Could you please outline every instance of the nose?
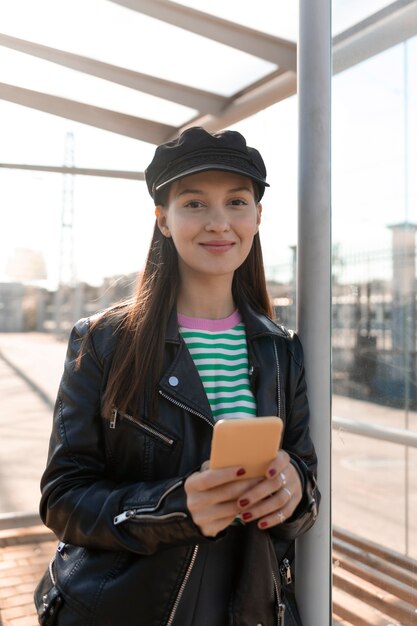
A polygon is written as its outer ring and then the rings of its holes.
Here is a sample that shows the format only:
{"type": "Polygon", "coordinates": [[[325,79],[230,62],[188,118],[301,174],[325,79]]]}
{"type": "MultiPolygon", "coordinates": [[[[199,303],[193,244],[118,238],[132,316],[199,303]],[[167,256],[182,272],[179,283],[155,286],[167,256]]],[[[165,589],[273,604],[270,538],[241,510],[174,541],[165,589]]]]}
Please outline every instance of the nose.
{"type": "Polygon", "coordinates": [[[211,209],[208,214],[208,218],[206,226],[206,230],[212,232],[225,232],[230,230],[230,226],[227,211],[222,207],[218,206],[211,209]]]}

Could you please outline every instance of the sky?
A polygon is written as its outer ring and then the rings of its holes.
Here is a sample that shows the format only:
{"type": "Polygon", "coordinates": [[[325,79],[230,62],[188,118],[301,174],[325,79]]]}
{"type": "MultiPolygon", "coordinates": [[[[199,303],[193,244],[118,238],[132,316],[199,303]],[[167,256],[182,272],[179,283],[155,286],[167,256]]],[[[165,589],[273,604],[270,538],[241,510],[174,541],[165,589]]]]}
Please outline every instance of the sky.
{"type": "MultiPolygon", "coordinates": [[[[417,37],[332,78],[332,176],[333,240],[347,250],[389,247],[391,234],[386,225],[406,220],[417,222],[417,178],[411,174],[417,167],[417,37]]],[[[62,209],[73,192],[75,274],[78,279],[98,285],[104,277],[135,272],[143,266],[154,221],[153,205],[143,182],[78,176],[72,177],[45,173],[0,169],[0,280],[6,279],[6,269],[17,248],[37,249],[44,256],[48,273],[47,285],[53,286],[58,277],[62,209]]],[[[117,23],[121,8],[108,0],[74,1],[70,4],[59,0],[10,0],[0,4],[0,32],[37,41],[111,62],[228,94],[240,88],[242,80],[271,71],[271,64],[220,46],[214,59],[210,43],[184,31],[174,47],[168,45],[169,26],[159,23],[155,39],[151,17],[141,23],[141,38],[135,37],[141,16],[129,12],[129,20],[117,23]],[[238,70],[244,62],[245,74],[238,70]]],[[[61,165],[67,162],[71,135],[74,164],[80,167],[141,170],[151,161],[155,146],[0,100],[0,162],[61,165]]],[[[266,266],[287,264],[297,239],[297,97],[291,97],[234,126],[264,157],[271,186],[265,195],[261,235],[266,266]]],[[[0,81],[72,98],[177,125],[190,118],[191,110],[128,90],[37,59],[0,47],[0,81]]],[[[257,2],[258,11],[253,12],[253,2],[232,0],[227,3],[212,0],[209,10],[227,19],[238,19],[242,23],[288,39],[297,39],[297,2],[264,0],[257,2]],[[266,12],[273,10],[272,20],[266,12]]],[[[381,0],[338,0],[333,3],[333,28],[335,34],[388,3],[381,0]]],[[[203,11],[207,4],[201,0],[182,1],[203,11]]]]}

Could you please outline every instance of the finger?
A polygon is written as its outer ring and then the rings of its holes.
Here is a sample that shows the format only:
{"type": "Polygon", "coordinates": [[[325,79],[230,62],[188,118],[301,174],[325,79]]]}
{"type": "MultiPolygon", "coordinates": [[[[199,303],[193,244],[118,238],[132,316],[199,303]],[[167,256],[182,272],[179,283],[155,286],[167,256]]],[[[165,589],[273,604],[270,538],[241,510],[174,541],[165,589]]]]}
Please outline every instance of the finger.
{"type": "Polygon", "coordinates": [[[238,510],[233,502],[227,502],[225,503],[217,504],[210,506],[206,506],[202,508],[197,507],[193,513],[193,520],[200,526],[205,526],[216,523],[220,520],[228,519],[230,524],[238,514],[238,510]]]}
{"type": "Polygon", "coordinates": [[[214,488],[221,485],[236,481],[238,479],[242,480],[246,473],[246,469],[236,466],[219,469],[202,469],[202,471],[193,473],[187,480],[186,483],[191,481],[191,483],[195,489],[203,491],[214,488]]]}
{"type": "Polygon", "coordinates": [[[266,474],[267,479],[273,479],[280,475],[280,474],[284,474],[290,464],[290,458],[287,452],[283,450],[279,450],[274,460],[268,467],[266,474]]]}
{"type": "Polygon", "coordinates": [[[234,518],[227,517],[219,519],[212,520],[202,527],[200,529],[203,535],[207,537],[215,537],[221,532],[229,526],[233,522],[234,518]]]}
{"type": "Polygon", "coordinates": [[[283,451],[280,462],[277,457],[277,464],[271,469],[274,469],[273,476],[266,478],[258,483],[254,489],[243,496],[244,504],[240,503],[241,508],[245,508],[267,497],[285,487],[289,488],[291,492],[301,496],[302,487],[299,474],[291,462],[288,454],[283,451]],[[280,472],[275,471],[277,466],[282,468],[280,472]],[[279,464],[284,461],[289,463],[283,466],[279,464]]]}
{"type": "Polygon", "coordinates": [[[204,490],[200,488],[194,488],[194,485],[189,483],[185,485],[185,489],[187,496],[187,502],[190,509],[201,508],[206,508],[218,504],[230,502],[238,512],[240,509],[238,503],[244,493],[251,489],[257,482],[253,479],[248,479],[244,481],[236,481],[227,483],[204,490]]]}
{"type": "Polygon", "coordinates": [[[264,479],[260,481],[247,491],[239,498],[238,505],[242,509],[252,506],[270,497],[281,490],[285,486],[291,489],[293,484],[292,477],[278,475],[275,479],[264,479]]]}
{"type": "MultiPolygon", "coordinates": [[[[290,503],[293,498],[291,491],[287,488],[282,489],[247,508],[239,514],[241,518],[244,522],[260,519],[286,507],[291,507],[290,503]]],[[[242,499],[238,502],[242,505],[242,499]]]]}
{"type": "Polygon", "coordinates": [[[290,504],[272,512],[268,515],[261,518],[258,522],[258,527],[263,530],[269,528],[279,525],[283,523],[290,518],[293,513],[295,508],[290,504]]]}

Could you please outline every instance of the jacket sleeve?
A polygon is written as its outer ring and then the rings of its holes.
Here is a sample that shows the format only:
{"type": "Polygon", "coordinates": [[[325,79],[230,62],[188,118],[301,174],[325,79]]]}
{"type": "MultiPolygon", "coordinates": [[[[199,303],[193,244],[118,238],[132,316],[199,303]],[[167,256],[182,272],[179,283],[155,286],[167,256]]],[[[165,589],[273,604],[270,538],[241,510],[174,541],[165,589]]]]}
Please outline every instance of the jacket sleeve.
{"type": "Polygon", "coordinates": [[[317,485],[317,458],[313,443],[310,436],[309,425],[310,416],[308,403],[302,347],[297,335],[293,334],[290,342],[287,373],[287,378],[285,382],[286,398],[286,422],[283,443],[283,447],[291,457],[291,462],[299,472],[303,488],[303,497],[293,514],[285,523],[278,526],[272,530],[273,534],[283,539],[293,539],[307,531],[314,523],[317,518],[320,495],[317,485]]]}
{"type": "Polygon", "coordinates": [[[168,546],[194,543],[206,540],[193,522],[187,508],[184,487],[185,477],[173,477],[167,480],[148,482],[130,482],[118,483],[113,480],[107,466],[102,432],[101,401],[105,386],[103,361],[98,358],[91,339],[84,345],[82,340],[89,328],[87,321],[81,320],[72,330],[55,408],[47,465],[41,481],[40,515],[46,526],[52,529],[61,541],[86,547],[113,550],[128,550],[136,553],[149,554],[168,546]],[[80,349],[84,349],[80,367],[75,366],[80,349]]]}

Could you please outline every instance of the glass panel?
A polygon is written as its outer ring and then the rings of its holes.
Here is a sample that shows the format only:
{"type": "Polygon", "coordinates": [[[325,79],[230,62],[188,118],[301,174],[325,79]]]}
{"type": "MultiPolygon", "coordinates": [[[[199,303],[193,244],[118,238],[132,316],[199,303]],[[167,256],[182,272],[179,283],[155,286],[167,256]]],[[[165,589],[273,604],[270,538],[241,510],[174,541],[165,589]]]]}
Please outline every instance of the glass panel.
{"type": "MultiPolygon", "coordinates": [[[[336,429],[333,434],[332,446],[334,471],[333,476],[334,524],[363,538],[402,553],[405,546],[404,525],[406,506],[406,498],[404,490],[404,480],[405,460],[402,446],[387,442],[376,441],[369,438],[345,432],[341,429],[336,429]]],[[[370,403],[336,394],[334,401],[334,411],[337,415],[361,421],[364,415],[370,423],[381,424],[381,408],[370,403]]],[[[385,426],[398,427],[398,423],[402,418],[401,411],[392,411],[384,421],[385,426]]],[[[409,527],[410,537],[415,535],[417,528],[415,514],[409,527]]]]}
{"type": "Polygon", "coordinates": [[[297,41],[298,37],[298,3],[291,0],[282,0],[279,2],[272,2],[269,0],[258,0],[256,4],[256,11],[252,2],[242,2],[242,0],[229,0],[225,3],[224,0],[211,0],[209,6],[205,0],[181,0],[180,4],[185,5],[197,10],[204,11],[230,21],[285,39],[293,41],[297,41]]]}
{"type": "Polygon", "coordinates": [[[0,170],[0,205],[7,208],[7,229],[3,217],[0,232],[0,281],[18,281],[34,283],[51,290],[56,288],[59,276],[59,263],[63,260],[64,282],[78,280],[93,285],[100,285],[105,278],[131,274],[143,266],[151,235],[154,219],[153,205],[143,182],[80,176],[75,177],[35,172],[24,172],[0,170]],[[64,208],[68,214],[70,195],[74,198],[72,220],[66,217],[67,227],[62,230],[61,223],[64,208]],[[65,247],[60,239],[65,235],[65,247]]]}
{"type": "Polygon", "coordinates": [[[365,2],[362,0],[333,0],[332,4],[333,8],[332,18],[333,22],[333,36],[338,34],[349,28],[355,24],[371,16],[385,7],[393,3],[393,0],[366,0],[365,2]]]}
{"type": "MultiPolygon", "coordinates": [[[[298,152],[297,129],[297,97],[294,96],[276,104],[230,127],[244,134],[249,145],[256,146],[263,156],[267,169],[267,176],[270,186],[261,202],[263,207],[261,235],[262,241],[264,262],[271,277],[276,271],[276,266],[292,264],[292,248],[295,244],[297,239],[297,166],[298,152]]],[[[287,279],[291,273],[286,272],[287,279]]]]}
{"type": "MultiPolygon", "coordinates": [[[[417,517],[416,448],[392,442],[389,428],[417,434],[416,328],[416,272],[417,186],[413,173],[417,166],[417,149],[414,140],[417,124],[417,40],[416,36],[333,77],[332,169],[333,173],[333,418],[343,424],[333,430],[333,519],[336,541],[339,529],[364,542],[361,553],[374,573],[379,571],[372,559],[372,543],[392,552],[382,557],[387,578],[377,586],[363,560],[355,574],[347,572],[353,563],[341,558],[336,544],[334,570],[336,613],[341,619],[347,610],[358,617],[346,621],[357,624],[366,616],[370,623],[412,624],[414,614],[411,599],[408,617],[400,617],[388,604],[371,609],[372,598],[386,598],[390,579],[399,580],[400,574],[388,569],[399,555],[408,557],[417,569],[417,517]],[[352,420],[352,427],[368,428],[370,437],[351,433],[342,420],[352,420]],[[385,430],[386,441],[372,437],[372,428],[385,430]],[[371,596],[364,598],[361,590],[368,590],[371,596]]],[[[333,2],[334,34],[390,3],[386,2],[343,2],[333,2]]]]}
{"type": "MultiPolygon", "coordinates": [[[[58,117],[0,100],[0,163],[23,163],[62,166],[65,160],[65,143],[67,133],[72,132],[75,137],[74,162],[76,166],[120,170],[142,171],[150,161],[155,149],[153,145],[58,117]]],[[[0,169],[0,176],[7,180],[10,171],[0,169]]]]}
{"type": "Polygon", "coordinates": [[[15,0],[1,3],[0,21],[2,32],[9,35],[96,59],[108,63],[229,96],[276,69],[275,65],[192,33],[109,2],[75,0],[70,3],[59,3],[54,0],[44,0],[34,3],[29,0],[15,0]]]}
{"type": "Polygon", "coordinates": [[[101,108],[136,116],[174,126],[180,126],[197,114],[196,110],[156,97],[80,72],[12,50],[0,47],[0,69],[1,82],[87,104],[101,108]]]}

